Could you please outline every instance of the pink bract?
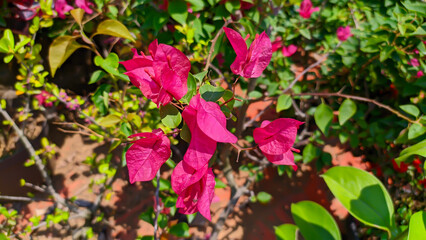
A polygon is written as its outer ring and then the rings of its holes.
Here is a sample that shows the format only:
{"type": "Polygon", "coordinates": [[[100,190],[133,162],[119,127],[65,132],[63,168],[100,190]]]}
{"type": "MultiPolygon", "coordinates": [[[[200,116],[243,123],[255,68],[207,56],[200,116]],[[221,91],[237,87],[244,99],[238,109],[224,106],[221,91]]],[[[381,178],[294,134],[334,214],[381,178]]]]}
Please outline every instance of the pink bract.
{"type": "Polygon", "coordinates": [[[255,141],[259,146],[260,149],[267,159],[271,162],[275,164],[282,165],[294,165],[294,157],[292,151],[298,151],[292,147],[295,141],[298,127],[304,123],[293,119],[285,118],[281,118],[275,120],[271,122],[267,121],[263,121],[260,128],[256,128],[253,132],[253,136],[255,141]]]}
{"type": "Polygon", "coordinates": [[[185,163],[185,161],[181,161],[175,168],[172,175],[172,187],[178,196],[176,207],[180,208],[179,212],[185,214],[191,214],[198,211],[207,219],[211,221],[210,206],[214,196],[215,179],[211,168],[206,165],[197,171],[185,163]]]}
{"type": "Polygon", "coordinates": [[[309,0],[303,0],[300,6],[299,12],[300,16],[306,19],[308,19],[310,18],[312,13],[318,11],[319,11],[319,9],[318,7],[312,8],[312,2],[309,0]]]}
{"type": "Polygon", "coordinates": [[[126,160],[129,173],[129,179],[131,184],[137,181],[149,181],[153,179],[160,168],[169,158],[171,154],[170,145],[170,141],[161,129],[156,129],[151,132],[147,132],[136,134],[129,136],[129,138],[142,137],[141,139],[134,141],[132,146],[128,150],[126,153],[126,160]]]}
{"type": "Polygon", "coordinates": [[[55,5],[55,9],[57,12],[59,17],[63,19],[65,18],[65,13],[66,13],[73,9],[73,7],[69,5],[68,5],[66,0],[56,0],[55,5]]]}
{"type": "Polygon", "coordinates": [[[135,49],[134,51],[133,49],[134,55],[133,59],[119,63],[125,66],[127,71],[125,74],[129,76],[131,82],[142,91],[144,95],[158,105],[167,105],[174,98],[178,100],[182,98],[187,93],[187,79],[191,66],[190,62],[186,56],[176,48],[163,44],[158,44],[157,40],[156,40],[150,44],[148,48],[151,56],[147,56],[141,52],[140,56],[135,49]]]}
{"type": "Polygon", "coordinates": [[[236,143],[238,139],[226,129],[226,117],[220,109],[219,105],[213,102],[207,102],[198,95],[197,95],[192,98],[189,104],[182,113],[182,115],[191,132],[191,141],[187,151],[184,157],[184,161],[193,168],[198,170],[206,165],[215,152],[217,142],[236,143]]]}
{"type": "Polygon", "coordinates": [[[282,43],[282,38],[279,36],[271,43],[272,47],[272,52],[276,52],[277,51],[283,46],[282,43]]]}
{"type": "Polygon", "coordinates": [[[292,45],[287,46],[289,47],[283,46],[282,51],[283,56],[288,57],[292,56],[295,52],[296,53],[298,47],[296,45],[290,44],[292,45]]]}
{"type": "Polygon", "coordinates": [[[41,93],[34,96],[38,101],[41,104],[45,107],[49,107],[53,106],[53,102],[49,102],[47,101],[52,95],[46,91],[44,90],[42,90],[41,93]]]}
{"type": "Polygon", "coordinates": [[[92,3],[87,0],[75,0],[75,5],[76,3],[77,7],[82,9],[88,14],[92,14],[93,12],[93,10],[89,7],[93,6],[93,3],[92,3]]]}
{"type": "Polygon", "coordinates": [[[409,63],[411,65],[414,67],[416,67],[420,66],[420,63],[418,59],[414,58],[410,60],[409,63]]]}
{"type": "Polygon", "coordinates": [[[266,68],[271,60],[272,54],[272,45],[270,40],[266,33],[262,32],[259,37],[258,34],[248,50],[247,45],[245,41],[238,32],[224,26],[224,31],[234,50],[237,56],[231,66],[231,69],[234,74],[240,75],[246,78],[255,78],[259,77],[266,68]]]}
{"type": "Polygon", "coordinates": [[[337,34],[338,39],[341,41],[345,41],[350,37],[354,35],[352,34],[351,33],[351,28],[348,26],[344,27],[339,27],[336,32],[337,34]]]}
{"type": "Polygon", "coordinates": [[[422,71],[418,71],[416,75],[417,78],[419,78],[425,75],[424,74],[422,71]]]}

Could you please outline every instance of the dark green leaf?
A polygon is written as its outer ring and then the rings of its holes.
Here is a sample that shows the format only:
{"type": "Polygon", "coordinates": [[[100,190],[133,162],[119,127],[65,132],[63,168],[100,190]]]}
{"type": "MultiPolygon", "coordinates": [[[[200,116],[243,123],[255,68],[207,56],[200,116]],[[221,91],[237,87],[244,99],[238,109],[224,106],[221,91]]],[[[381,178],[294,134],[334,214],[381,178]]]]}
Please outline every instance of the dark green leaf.
{"type": "Polygon", "coordinates": [[[327,135],[329,126],[330,125],[333,118],[333,111],[330,107],[323,103],[317,107],[315,112],[314,117],[316,123],[320,130],[326,135],[327,135]]]}
{"type": "Polygon", "coordinates": [[[178,127],[182,120],[182,118],[181,114],[178,109],[171,104],[170,104],[160,107],[160,111],[161,121],[164,125],[170,128],[174,128],[178,127]]]}
{"type": "Polygon", "coordinates": [[[187,6],[185,1],[181,0],[175,0],[169,2],[168,11],[171,17],[176,21],[182,25],[184,25],[186,24],[186,20],[188,16],[187,6]]]}
{"type": "Polygon", "coordinates": [[[215,87],[211,85],[205,84],[200,87],[200,91],[199,89],[202,98],[207,101],[215,102],[220,99],[223,95],[225,90],[221,87],[215,87]]]}
{"type": "Polygon", "coordinates": [[[183,222],[181,222],[171,227],[170,228],[169,233],[179,237],[186,237],[184,238],[190,237],[189,231],[189,227],[187,223],[183,222]]]}
{"type": "Polygon", "coordinates": [[[88,84],[92,84],[97,82],[102,79],[102,78],[106,76],[106,73],[104,71],[100,70],[96,70],[92,75],[88,84]]]}

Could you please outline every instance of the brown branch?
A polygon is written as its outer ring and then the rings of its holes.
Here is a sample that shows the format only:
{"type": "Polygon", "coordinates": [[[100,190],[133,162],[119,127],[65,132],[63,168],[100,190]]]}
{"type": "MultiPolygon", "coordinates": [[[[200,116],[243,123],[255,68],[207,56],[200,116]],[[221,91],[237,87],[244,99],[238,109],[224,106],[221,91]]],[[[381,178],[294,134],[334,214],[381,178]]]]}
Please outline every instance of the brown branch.
{"type": "Polygon", "coordinates": [[[335,93],[308,93],[290,94],[293,96],[310,96],[331,97],[339,97],[356,100],[371,103],[381,108],[383,108],[391,112],[397,116],[409,122],[415,124],[413,123],[422,124],[419,122],[411,119],[394,109],[387,105],[381,103],[375,100],[363,97],[351,95],[343,94],[339,92],[335,93]]]}
{"type": "Polygon", "coordinates": [[[312,69],[319,65],[328,58],[329,55],[335,52],[338,47],[343,43],[340,41],[331,52],[329,52],[322,57],[316,62],[312,64],[309,66],[293,80],[287,88],[283,90],[283,93],[287,93],[290,89],[292,89],[297,82],[307,73],[312,69]]]}
{"type": "Polygon", "coordinates": [[[210,48],[206,63],[205,67],[204,67],[203,71],[207,71],[209,68],[212,60],[212,56],[214,51],[214,48],[218,39],[223,32],[224,32],[223,27],[225,27],[233,21],[231,20],[225,20],[225,22],[223,26],[219,30],[216,35],[211,42],[212,42],[212,44],[210,48]]]}
{"type": "Polygon", "coordinates": [[[28,197],[16,196],[12,196],[0,195],[0,200],[13,201],[17,201],[30,202],[35,201],[35,199],[28,197]]]}
{"type": "Polygon", "coordinates": [[[47,192],[51,195],[52,195],[56,202],[61,204],[65,206],[67,206],[65,199],[60,196],[56,191],[53,186],[52,180],[51,179],[47,172],[47,170],[44,165],[42,159],[36,154],[35,150],[28,139],[24,134],[22,130],[18,127],[14,121],[6,111],[0,106],[0,112],[6,120],[10,122],[13,128],[18,135],[23,144],[26,149],[34,159],[35,160],[35,164],[37,167],[47,185],[47,192]]]}

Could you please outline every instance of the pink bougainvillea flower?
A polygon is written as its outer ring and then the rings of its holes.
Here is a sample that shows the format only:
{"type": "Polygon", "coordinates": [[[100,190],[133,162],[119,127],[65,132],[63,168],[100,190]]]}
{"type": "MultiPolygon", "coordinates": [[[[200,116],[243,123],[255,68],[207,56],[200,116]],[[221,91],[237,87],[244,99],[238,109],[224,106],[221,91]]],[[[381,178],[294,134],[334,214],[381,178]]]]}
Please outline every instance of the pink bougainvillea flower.
{"type": "Polygon", "coordinates": [[[409,65],[414,66],[412,67],[416,67],[420,66],[420,63],[418,59],[414,58],[409,61],[409,65]]]}
{"type": "Polygon", "coordinates": [[[351,32],[351,28],[348,26],[344,27],[340,26],[342,27],[338,27],[337,31],[336,31],[338,39],[341,41],[345,41],[350,37],[354,35],[351,32]]]}
{"type": "Polygon", "coordinates": [[[272,52],[276,52],[277,51],[283,46],[282,43],[282,39],[279,35],[271,44],[272,44],[272,52]]]}
{"type": "Polygon", "coordinates": [[[419,50],[417,49],[415,49],[414,52],[415,54],[419,54],[419,50]]]}
{"type": "Polygon", "coordinates": [[[224,26],[224,31],[234,50],[237,56],[231,66],[231,69],[234,74],[240,75],[246,78],[255,78],[259,77],[266,68],[271,60],[272,54],[272,48],[271,41],[264,31],[260,35],[256,35],[256,37],[249,48],[247,50],[247,45],[245,41],[238,32],[224,26]]]}
{"type": "Polygon", "coordinates": [[[125,73],[133,84],[141,90],[144,95],[158,105],[165,105],[172,101],[173,97],[178,100],[182,98],[187,92],[187,79],[191,66],[191,65],[187,57],[177,49],[168,45],[160,44],[156,40],[150,44],[148,48],[151,56],[147,56],[141,52],[140,56],[135,49],[134,51],[133,49],[134,55],[133,59],[119,63],[125,66],[127,72],[125,73]]]}
{"type": "Polygon", "coordinates": [[[72,10],[73,8],[72,6],[68,5],[66,0],[56,0],[55,5],[55,9],[57,12],[59,17],[63,19],[65,18],[65,13],[66,13],[72,10]]]}
{"type": "Polygon", "coordinates": [[[173,190],[175,191],[178,196],[176,207],[180,208],[178,212],[185,214],[191,214],[198,211],[207,219],[211,221],[210,206],[214,196],[215,178],[211,168],[208,168],[207,164],[197,170],[188,165],[185,161],[182,161],[177,164],[172,174],[171,181],[173,190]]]}
{"type": "Polygon", "coordinates": [[[294,162],[294,156],[292,151],[298,152],[298,150],[293,148],[292,147],[295,141],[296,136],[298,127],[304,123],[293,119],[285,118],[281,118],[273,121],[263,121],[260,128],[256,128],[253,132],[253,136],[255,141],[259,146],[260,149],[267,159],[271,162],[278,165],[292,165],[296,171],[297,168],[294,162]]]}
{"type": "Polygon", "coordinates": [[[297,46],[292,44],[291,45],[287,46],[289,47],[283,46],[282,51],[283,56],[288,57],[292,56],[297,50],[297,46]]]}
{"type": "Polygon", "coordinates": [[[188,165],[197,170],[205,166],[213,155],[215,151],[217,142],[232,143],[237,143],[237,138],[226,129],[226,117],[220,109],[219,105],[213,102],[207,102],[198,95],[197,95],[192,98],[189,104],[182,113],[183,118],[188,126],[191,133],[191,141],[184,157],[184,160],[188,165]]]}
{"type": "Polygon", "coordinates": [[[161,129],[156,129],[151,132],[140,133],[129,136],[129,138],[142,137],[141,139],[133,141],[133,145],[130,147],[126,153],[126,160],[129,173],[129,178],[131,184],[137,181],[148,181],[152,180],[155,176],[157,172],[163,164],[167,161],[171,154],[170,145],[170,141],[161,129]]]}
{"type": "Polygon", "coordinates": [[[53,106],[53,102],[46,101],[52,96],[52,95],[46,91],[44,90],[42,90],[41,93],[34,96],[38,101],[41,104],[45,107],[49,107],[53,106]]]}
{"type": "Polygon", "coordinates": [[[306,19],[308,19],[310,18],[312,13],[318,11],[319,11],[319,9],[318,7],[312,8],[312,2],[309,0],[303,0],[300,6],[299,12],[300,16],[306,19]]]}
{"type": "Polygon", "coordinates": [[[89,7],[93,6],[93,3],[92,3],[87,0],[75,0],[75,5],[76,3],[77,7],[82,9],[88,14],[92,14],[93,12],[93,10],[89,7]]]}
{"type": "Polygon", "coordinates": [[[420,78],[425,75],[424,74],[422,71],[418,71],[416,75],[417,78],[420,78]]]}
{"type": "Polygon", "coordinates": [[[41,16],[42,14],[42,12],[40,10],[40,6],[39,2],[35,2],[34,0],[17,0],[11,2],[19,9],[18,14],[19,18],[21,18],[26,21],[32,20],[35,16],[41,16]]]}

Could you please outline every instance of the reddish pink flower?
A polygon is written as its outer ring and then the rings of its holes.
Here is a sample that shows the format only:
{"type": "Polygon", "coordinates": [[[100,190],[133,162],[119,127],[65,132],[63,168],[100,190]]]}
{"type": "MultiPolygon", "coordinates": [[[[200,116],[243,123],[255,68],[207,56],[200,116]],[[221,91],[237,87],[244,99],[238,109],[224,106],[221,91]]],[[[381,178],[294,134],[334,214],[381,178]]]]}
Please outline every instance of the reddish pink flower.
{"type": "Polygon", "coordinates": [[[417,49],[415,49],[414,52],[415,54],[419,54],[419,50],[417,49]]]}
{"type": "Polygon", "coordinates": [[[422,172],[423,174],[423,170],[421,166],[421,162],[419,158],[415,158],[417,159],[414,159],[412,163],[414,167],[415,167],[417,172],[421,174],[422,172]]]}
{"type": "Polygon", "coordinates": [[[337,36],[340,41],[345,41],[350,37],[354,35],[351,32],[351,28],[348,26],[344,27],[338,27],[337,31],[335,32],[337,32],[337,36]]]}
{"type": "Polygon", "coordinates": [[[169,158],[171,154],[170,145],[170,141],[161,129],[156,129],[151,132],[140,133],[129,136],[129,138],[142,137],[141,139],[133,141],[133,145],[130,147],[126,153],[126,160],[129,173],[129,177],[130,183],[134,183],[136,181],[149,181],[153,179],[160,168],[169,158]]]}
{"type": "Polygon", "coordinates": [[[285,57],[289,57],[293,55],[297,50],[297,46],[292,44],[291,45],[287,46],[289,47],[283,46],[282,51],[282,53],[285,57]]]}
{"type": "Polygon", "coordinates": [[[318,7],[312,8],[313,5],[312,4],[310,0],[303,0],[300,6],[299,12],[300,16],[306,19],[308,19],[310,18],[312,13],[318,11],[319,11],[319,9],[318,7]]]}
{"type": "Polygon", "coordinates": [[[424,74],[422,71],[418,71],[416,75],[417,78],[419,78],[425,75],[424,74]]]}
{"type": "Polygon", "coordinates": [[[66,0],[56,0],[55,5],[55,9],[57,12],[59,17],[63,19],[65,18],[65,13],[66,13],[73,9],[73,7],[69,5],[68,5],[66,0]]]}
{"type": "Polygon", "coordinates": [[[213,155],[216,149],[217,142],[236,143],[238,139],[226,129],[226,117],[220,109],[219,105],[213,102],[207,102],[198,95],[197,95],[192,98],[189,104],[182,113],[182,115],[191,132],[191,141],[187,151],[184,156],[184,160],[188,165],[197,170],[205,166],[213,155]]]}
{"type": "Polygon", "coordinates": [[[272,47],[271,42],[269,38],[264,31],[260,36],[257,34],[255,39],[252,43],[249,49],[247,51],[247,45],[245,41],[239,33],[229,28],[223,27],[224,31],[234,50],[237,56],[231,66],[231,69],[234,74],[240,75],[247,78],[256,78],[260,76],[270,62],[272,55],[272,47]]]}
{"type": "Polygon", "coordinates": [[[198,211],[207,219],[211,221],[210,206],[214,196],[215,178],[211,168],[208,168],[207,164],[197,170],[188,165],[185,161],[180,161],[173,171],[171,179],[172,187],[178,196],[176,207],[180,208],[178,212],[185,214],[191,214],[198,211]]]}
{"type": "Polygon", "coordinates": [[[259,146],[260,149],[267,159],[271,162],[278,165],[292,165],[296,171],[297,167],[294,162],[294,156],[292,151],[298,152],[298,150],[293,148],[292,147],[295,141],[296,136],[298,127],[304,123],[293,119],[285,118],[281,118],[273,121],[263,121],[260,128],[256,128],[253,132],[253,136],[255,141],[259,146]]]}
{"type": "Polygon", "coordinates": [[[395,170],[400,173],[404,173],[407,172],[408,168],[408,164],[407,164],[403,162],[400,163],[398,167],[398,165],[394,159],[392,159],[392,163],[394,170],[395,170]]]}
{"type": "Polygon", "coordinates": [[[44,90],[42,90],[41,93],[34,96],[38,101],[41,104],[45,107],[49,107],[53,106],[53,102],[46,101],[52,96],[52,95],[46,91],[44,90]]]}
{"type": "Polygon", "coordinates": [[[412,67],[416,67],[420,66],[419,60],[415,58],[414,58],[409,61],[409,65],[414,66],[412,67]]]}
{"type": "Polygon", "coordinates": [[[92,3],[87,0],[75,0],[75,5],[76,3],[77,7],[82,9],[88,14],[92,14],[93,12],[93,10],[89,7],[93,6],[93,3],[92,3]]]}
{"type": "Polygon", "coordinates": [[[271,44],[272,44],[272,52],[276,52],[277,51],[283,46],[282,43],[282,39],[279,35],[271,44]]]}
{"type": "Polygon", "coordinates": [[[191,66],[191,65],[187,57],[177,49],[171,46],[163,44],[158,44],[157,39],[149,45],[149,51],[152,56],[146,56],[141,51],[141,55],[138,55],[137,51],[133,49],[134,55],[133,59],[119,63],[125,66],[127,72],[125,73],[133,84],[141,90],[144,95],[158,105],[165,105],[172,101],[173,97],[178,100],[182,98],[187,92],[187,79],[191,66]]]}

